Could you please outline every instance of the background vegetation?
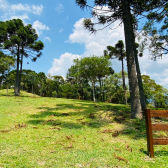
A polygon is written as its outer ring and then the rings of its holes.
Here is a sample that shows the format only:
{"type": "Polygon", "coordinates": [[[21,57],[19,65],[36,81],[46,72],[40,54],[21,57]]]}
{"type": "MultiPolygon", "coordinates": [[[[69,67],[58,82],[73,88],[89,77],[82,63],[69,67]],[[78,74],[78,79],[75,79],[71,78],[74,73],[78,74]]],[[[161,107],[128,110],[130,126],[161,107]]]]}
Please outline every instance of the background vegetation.
{"type": "MultiPolygon", "coordinates": [[[[36,94],[40,96],[47,97],[66,98],[84,100],[93,100],[93,87],[95,94],[95,100],[99,102],[105,102],[121,104],[125,104],[125,91],[123,87],[122,72],[118,73],[114,73],[113,69],[107,69],[107,74],[104,76],[102,76],[102,71],[94,73],[94,81],[95,79],[94,88],[89,77],[87,77],[87,73],[85,73],[86,76],[82,77],[78,68],[75,68],[75,64],[68,70],[66,80],[61,76],[46,76],[44,72],[37,73],[31,70],[22,70],[21,85],[21,90],[36,94]]],[[[142,75],[142,80],[144,88],[145,98],[146,104],[150,106],[147,107],[168,108],[168,90],[162,86],[158,84],[148,76],[146,75],[142,75]]],[[[3,77],[3,81],[1,85],[1,89],[6,89],[14,87],[16,71],[12,70],[7,75],[3,77]]],[[[130,104],[130,97],[128,87],[126,84],[126,95],[128,104],[130,104]]],[[[128,80],[126,71],[125,73],[126,80],[128,80]]]]}

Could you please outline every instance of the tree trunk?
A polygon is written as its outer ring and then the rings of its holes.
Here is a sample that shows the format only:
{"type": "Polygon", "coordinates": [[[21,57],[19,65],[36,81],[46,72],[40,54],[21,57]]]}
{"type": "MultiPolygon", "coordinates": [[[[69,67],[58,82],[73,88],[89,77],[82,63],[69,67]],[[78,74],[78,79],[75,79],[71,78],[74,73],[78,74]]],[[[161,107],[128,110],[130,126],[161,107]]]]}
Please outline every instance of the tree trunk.
{"type": "Polygon", "coordinates": [[[132,23],[132,16],[130,10],[130,6],[129,1],[125,0],[122,0],[123,8],[123,20],[124,26],[125,40],[126,46],[127,62],[128,72],[129,84],[131,103],[131,118],[142,118],[141,108],[139,92],[137,80],[135,65],[134,59],[135,59],[134,45],[135,43],[133,28],[132,23]]]}
{"type": "Polygon", "coordinates": [[[81,83],[82,91],[82,100],[84,100],[84,92],[83,87],[83,83],[81,83]]]}
{"type": "Polygon", "coordinates": [[[33,90],[33,83],[32,86],[32,95],[34,93],[33,90]]]}
{"type": "Polygon", "coordinates": [[[102,83],[103,91],[103,103],[105,101],[105,97],[104,90],[104,79],[102,79],[102,83]]]}
{"type": "Polygon", "coordinates": [[[111,96],[111,104],[112,102],[113,96],[112,98],[111,96]]]}
{"type": "Polygon", "coordinates": [[[124,93],[125,103],[127,106],[127,98],[126,89],[125,80],[124,67],[123,56],[121,56],[122,58],[121,62],[122,60],[122,73],[123,87],[124,93]]]}
{"type": "Polygon", "coordinates": [[[7,83],[7,97],[8,95],[8,91],[9,87],[7,83]]]}
{"type": "Polygon", "coordinates": [[[92,82],[93,94],[93,100],[95,103],[95,84],[96,83],[92,82]]]}
{"type": "Polygon", "coordinates": [[[100,93],[101,101],[102,103],[102,89],[101,78],[99,78],[100,89],[100,93]]]}
{"type": "MultiPolygon", "coordinates": [[[[140,94],[141,106],[143,111],[143,115],[146,115],[144,113],[144,109],[146,109],[146,105],[144,91],[142,81],[140,69],[139,64],[138,57],[138,55],[135,44],[134,47],[134,49],[136,54],[135,55],[135,61],[137,74],[138,80],[139,90],[140,94]]],[[[135,40],[135,37],[134,38],[135,40]]]]}
{"type": "Polygon", "coordinates": [[[20,95],[20,91],[21,81],[22,71],[23,57],[23,44],[22,46],[22,53],[21,57],[20,68],[19,81],[19,93],[20,95]]]}
{"type": "Polygon", "coordinates": [[[15,82],[15,96],[19,96],[19,63],[20,53],[19,49],[20,49],[18,44],[18,48],[17,51],[18,49],[17,58],[17,68],[15,82]]]}

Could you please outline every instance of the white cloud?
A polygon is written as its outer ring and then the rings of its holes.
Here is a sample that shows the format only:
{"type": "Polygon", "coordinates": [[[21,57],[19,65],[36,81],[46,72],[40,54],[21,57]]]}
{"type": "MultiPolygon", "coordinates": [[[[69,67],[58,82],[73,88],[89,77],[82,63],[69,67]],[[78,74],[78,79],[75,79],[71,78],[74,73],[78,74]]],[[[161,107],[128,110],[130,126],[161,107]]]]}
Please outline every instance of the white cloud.
{"type": "Polygon", "coordinates": [[[48,73],[52,75],[52,76],[55,75],[60,75],[65,77],[66,74],[68,69],[70,68],[73,63],[73,60],[77,58],[81,58],[80,57],[79,55],[75,55],[70,53],[64,53],[66,54],[62,54],[59,59],[54,59],[53,64],[52,62],[52,67],[49,71],[48,69],[48,73]]]}
{"type": "Polygon", "coordinates": [[[10,19],[17,19],[20,18],[18,19],[24,20],[29,19],[28,15],[26,14],[22,15],[11,16],[10,19]]]}
{"type": "Polygon", "coordinates": [[[62,27],[59,31],[59,33],[63,32],[63,31],[62,27]]]}
{"type": "MultiPolygon", "coordinates": [[[[162,78],[160,80],[161,85],[165,86],[168,86],[168,69],[165,69],[162,73],[162,78]]],[[[167,87],[167,88],[168,88],[168,87],[167,87]]]]}
{"type": "Polygon", "coordinates": [[[149,56],[149,52],[145,50],[144,55],[142,58],[139,58],[139,61],[142,74],[147,75],[149,75],[151,79],[154,79],[156,83],[163,85],[166,88],[168,88],[168,66],[167,68],[168,62],[168,55],[166,55],[161,59],[156,60],[158,61],[154,61],[150,59],[149,60],[148,54],[149,56]]]}
{"type": "Polygon", "coordinates": [[[43,11],[43,5],[30,5],[21,3],[17,4],[11,4],[7,2],[9,1],[4,0],[0,0],[0,9],[2,10],[3,14],[1,17],[3,20],[7,20],[11,18],[15,18],[15,16],[18,16],[17,12],[18,13],[19,12],[19,16],[25,15],[28,15],[28,13],[32,13],[36,15],[41,15],[43,11]],[[20,12],[24,12],[23,14],[20,12]]]}
{"type": "Polygon", "coordinates": [[[41,23],[43,22],[39,22],[38,20],[34,22],[32,26],[35,30],[36,28],[36,31],[38,35],[42,34],[42,30],[49,30],[49,27],[43,24],[41,23]]]}
{"type": "Polygon", "coordinates": [[[48,41],[51,42],[51,41],[50,37],[44,37],[44,41],[48,41]]]}
{"type": "Polygon", "coordinates": [[[8,7],[8,2],[5,0],[0,0],[0,9],[3,10],[7,9],[8,7]]]}
{"type": "Polygon", "coordinates": [[[43,5],[38,6],[32,5],[32,12],[37,15],[41,15],[41,14],[43,11],[43,5]]]}
{"type": "Polygon", "coordinates": [[[57,4],[56,8],[55,9],[56,11],[60,13],[64,12],[64,6],[61,4],[57,4]]]}
{"type": "Polygon", "coordinates": [[[27,4],[24,5],[20,3],[19,4],[9,5],[10,10],[15,11],[21,11],[30,12],[31,11],[31,7],[27,4]]]}
{"type": "MultiPolygon", "coordinates": [[[[103,30],[99,31],[95,34],[92,34],[83,28],[83,22],[84,18],[81,19],[75,23],[74,27],[74,31],[69,37],[69,41],[72,43],[78,43],[82,44],[82,42],[85,46],[85,53],[82,55],[86,56],[93,55],[99,55],[97,56],[103,55],[103,51],[105,50],[107,45],[111,45],[114,46],[117,42],[119,40],[124,40],[124,34],[123,27],[122,25],[116,29],[112,30],[110,28],[113,28],[117,27],[119,23],[120,22],[116,22],[109,28],[109,27],[103,30]]],[[[101,28],[100,26],[96,28],[101,28]]],[[[96,20],[91,19],[94,21],[96,20]]]]}

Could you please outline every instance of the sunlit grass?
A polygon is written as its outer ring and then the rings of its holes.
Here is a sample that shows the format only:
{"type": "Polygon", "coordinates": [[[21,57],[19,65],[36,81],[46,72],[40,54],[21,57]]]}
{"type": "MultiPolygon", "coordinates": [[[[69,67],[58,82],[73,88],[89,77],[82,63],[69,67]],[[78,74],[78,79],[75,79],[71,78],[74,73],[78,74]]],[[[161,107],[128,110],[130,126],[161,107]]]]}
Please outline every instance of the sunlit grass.
{"type": "MultiPolygon", "coordinates": [[[[6,96],[6,90],[1,90],[0,95],[0,167],[4,168],[9,167],[50,167],[63,168],[70,167],[74,168],[88,167],[92,168],[119,167],[133,167],[137,168],[142,167],[167,167],[168,157],[168,146],[155,146],[155,158],[152,159],[147,156],[145,123],[144,120],[130,120],[130,106],[102,103],[96,103],[89,101],[83,101],[79,100],[50,98],[41,97],[24,92],[21,92],[21,96],[17,97],[14,96],[13,90],[9,90],[8,96],[6,96]]],[[[159,134],[155,136],[162,136],[159,134]]]]}

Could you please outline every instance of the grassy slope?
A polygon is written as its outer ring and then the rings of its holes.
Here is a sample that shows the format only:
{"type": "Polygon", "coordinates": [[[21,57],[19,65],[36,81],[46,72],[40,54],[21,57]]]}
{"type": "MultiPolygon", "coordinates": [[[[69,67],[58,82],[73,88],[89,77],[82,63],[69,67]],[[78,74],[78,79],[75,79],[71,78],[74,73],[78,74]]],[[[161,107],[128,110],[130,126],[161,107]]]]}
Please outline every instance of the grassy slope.
{"type": "Polygon", "coordinates": [[[143,168],[152,167],[168,167],[168,146],[155,146],[155,158],[152,159],[147,156],[146,145],[145,126],[144,121],[129,119],[130,106],[101,103],[96,103],[85,101],[67,99],[45,98],[35,96],[22,91],[21,97],[14,97],[11,89],[9,92],[9,96],[6,96],[6,91],[1,89],[0,94],[0,168],[7,167],[55,167],[59,168],[70,167],[89,167],[93,168],[118,167],[145,167],[143,168]],[[119,135],[117,137],[113,137],[117,131],[119,131],[119,135]]]}

